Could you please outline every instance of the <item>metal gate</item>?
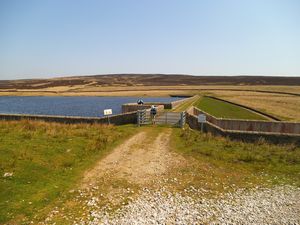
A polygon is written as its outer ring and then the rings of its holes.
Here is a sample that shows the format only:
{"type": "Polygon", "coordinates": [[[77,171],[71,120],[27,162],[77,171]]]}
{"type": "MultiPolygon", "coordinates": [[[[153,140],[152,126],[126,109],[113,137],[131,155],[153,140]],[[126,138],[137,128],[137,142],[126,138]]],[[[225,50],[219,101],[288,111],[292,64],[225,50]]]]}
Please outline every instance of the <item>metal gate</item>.
{"type": "Polygon", "coordinates": [[[160,112],[156,115],[154,119],[152,117],[151,119],[150,111],[148,110],[138,110],[137,115],[137,120],[138,126],[144,125],[147,124],[160,124],[158,125],[165,124],[179,127],[183,127],[186,121],[186,113],[184,112],[160,112]]]}

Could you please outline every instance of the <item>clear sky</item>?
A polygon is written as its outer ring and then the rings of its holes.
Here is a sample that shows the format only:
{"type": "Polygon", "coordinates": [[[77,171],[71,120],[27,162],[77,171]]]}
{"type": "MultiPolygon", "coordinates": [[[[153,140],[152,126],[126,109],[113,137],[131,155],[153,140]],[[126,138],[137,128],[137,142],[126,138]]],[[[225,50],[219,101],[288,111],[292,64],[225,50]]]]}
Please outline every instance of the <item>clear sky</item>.
{"type": "Polygon", "coordinates": [[[300,0],[94,0],[0,0],[0,79],[32,78],[92,74],[121,73],[174,73],[204,75],[300,75],[300,0]]]}

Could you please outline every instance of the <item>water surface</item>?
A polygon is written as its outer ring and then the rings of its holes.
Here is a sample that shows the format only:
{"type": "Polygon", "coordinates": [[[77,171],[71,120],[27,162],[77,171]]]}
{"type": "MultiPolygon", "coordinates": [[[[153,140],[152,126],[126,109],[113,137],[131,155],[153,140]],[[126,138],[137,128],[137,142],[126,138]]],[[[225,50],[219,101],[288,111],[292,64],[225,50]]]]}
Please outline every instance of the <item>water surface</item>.
{"type": "MultiPolygon", "coordinates": [[[[122,104],[126,103],[135,102],[140,98],[136,97],[100,97],[86,96],[67,97],[57,96],[53,97],[47,96],[0,96],[0,113],[9,114],[25,114],[48,115],[74,116],[91,117],[99,117],[103,116],[103,109],[112,109],[113,114],[117,114],[121,113],[121,108],[122,104]]],[[[144,102],[170,102],[175,100],[182,99],[177,97],[147,97],[143,98],[144,102]]]]}

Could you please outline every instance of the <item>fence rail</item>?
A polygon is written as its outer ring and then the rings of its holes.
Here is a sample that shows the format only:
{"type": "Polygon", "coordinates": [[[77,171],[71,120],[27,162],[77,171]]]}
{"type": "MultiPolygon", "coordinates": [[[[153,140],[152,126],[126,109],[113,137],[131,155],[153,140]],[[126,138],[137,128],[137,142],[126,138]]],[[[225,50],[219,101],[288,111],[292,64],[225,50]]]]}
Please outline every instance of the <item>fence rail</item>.
{"type": "Polygon", "coordinates": [[[154,117],[152,117],[149,110],[139,110],[137,113],[137,122],[139,126],[146,124],[167,124],[175,126],[183,127],[185,123],[186,119],[186,117],[185,112],[160,112],[154,117]]]}

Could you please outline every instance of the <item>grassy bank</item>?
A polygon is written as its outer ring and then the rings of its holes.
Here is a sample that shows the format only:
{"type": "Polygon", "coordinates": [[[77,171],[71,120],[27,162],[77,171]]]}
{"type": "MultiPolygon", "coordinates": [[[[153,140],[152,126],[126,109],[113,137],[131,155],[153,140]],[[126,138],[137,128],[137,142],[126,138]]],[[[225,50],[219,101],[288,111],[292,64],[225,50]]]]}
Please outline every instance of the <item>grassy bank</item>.
{"type": "Polygon", "coordinates": [[[265,120],[266,120],[266,118],[262,116],[244,108],[225,102],[207,97],[202,97],[193,105],[200,109],[214,116],[219,118],[240,119],[265,120]]]}
{"type": "Polygon", "coordinates": [[[300,121],[300,96],[294,96],[281,94],[261,93],[254,93],[242,91],[238,92],[234,91],[214,91],[207,94],[216,96],[221,98],[227,100],[241,104],[250,107],[257,109],[261,111],[282,119],[283,120],[300,121]]]}
{"type": "Polygon", "coordinates": [[[191,158],[197,161],[197,165],[200,169],[196,175],[195,183],[204,179],[206,184],[212,184],[211,188],[216,188],[214,184],[215,180],[228,186],[238,186],[243,187],[259,185],[290,184],[300,186],[300,148],[293,145],[287,145],[281,146],[269,144],[262,141],[255,143],[247,143],[232,141],[228,139],[218,137],[214,137],[208,134],[204,134],[193,130],[183,130],[175,129],[173,136],[173,147],[187,158],[191,158]]]}
{"type": "Polygon", "coordinates": [[[133,133],[134,128],[131,126],[121,126],[117,127],[98,125],[68,125],[52,123],[23,121],[19,122],[6,122],[2,121],[0,124],[0,185],[0,225],[12,221],[16,223],[29,221],[40,213],[61,197],[79,181],[84,171],[91,166],[117,144],[133,133]]]}

